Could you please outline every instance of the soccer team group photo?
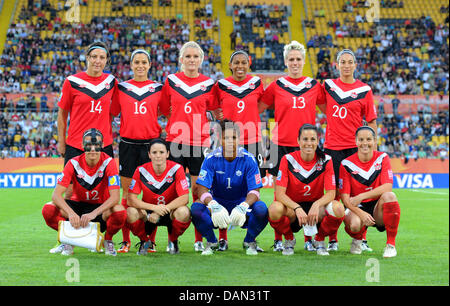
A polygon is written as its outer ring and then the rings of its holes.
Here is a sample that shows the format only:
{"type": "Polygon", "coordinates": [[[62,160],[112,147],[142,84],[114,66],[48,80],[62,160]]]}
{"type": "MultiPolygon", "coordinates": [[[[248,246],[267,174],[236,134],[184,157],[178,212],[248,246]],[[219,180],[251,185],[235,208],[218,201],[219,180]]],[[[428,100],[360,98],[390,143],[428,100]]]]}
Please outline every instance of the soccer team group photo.
{"type": "Polygon", "coordinates": [[[245,1],[199,0],[135,1],[91,0],[87,1],[19,0],[1,2],[0,12],[10,17],[3,34],[0,64],[0,116],[2,129],[0,193],[9,205],[0,221],[5,227],[1,234],[9,236],[13,224],[27,224],[21,236],[33,246],[32,256],[43,265],[39,268],[19,264],[23,255],[3,260],[10,279],[0,284],[30,285],[67,284],[135,284],[133,273],[145,278],[147,285],[372,285],[448,285],[448,3],[433,1],[430,5],[421,0],[399,1],[329,1],[321,0],[245,1]],[[53,173],[56,177],[53,187],[34,186],[33,173],[53,173]],[[440,246],[425,253],[426,238],[434,235],[440,246]],[[41,280],[32,277],[42,269],[53,271],[41,280]],[[117,266],[117,274],[103,268],[110,265],[117,266]],[[102,271],[94,278],[85,276],[93,274],[96,266],[102,271]],[[216,266],[221,273],[208,282],[216,266]],[[301,275],[312,275],[312,282],[305,282],[301,275]],[[415,187],[404,183],[411,175],[415,187]],[[421,177],[430,180],[420,188],[421,177]],[[322,273],[333,270],[328,278],[322,273]]]}

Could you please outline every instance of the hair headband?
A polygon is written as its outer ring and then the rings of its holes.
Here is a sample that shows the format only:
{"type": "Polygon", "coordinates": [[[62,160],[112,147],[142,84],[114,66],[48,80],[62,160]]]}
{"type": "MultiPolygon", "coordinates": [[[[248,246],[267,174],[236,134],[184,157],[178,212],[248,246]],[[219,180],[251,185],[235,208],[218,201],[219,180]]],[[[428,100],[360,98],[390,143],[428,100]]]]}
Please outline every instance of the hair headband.
{"type": "Polygon", "coordinates": [[[148,58],[149,62],[152,60],[150,60],[150,56],[149,54],[146,50],[142,49],[138,49],[132,52],[130,62],[132,62],[135,55],[141,53],[145,54],[148,58]]]}
{"type": "Polygon", "coordinates": [[[87,54],[90,54],[91,51],[95,49],[100,49],[104,51],[105,51],[106,54],[108,54],[108,52],[104,47],[98,46],[93,46],[89,48],[87,52],[87,54]]]}

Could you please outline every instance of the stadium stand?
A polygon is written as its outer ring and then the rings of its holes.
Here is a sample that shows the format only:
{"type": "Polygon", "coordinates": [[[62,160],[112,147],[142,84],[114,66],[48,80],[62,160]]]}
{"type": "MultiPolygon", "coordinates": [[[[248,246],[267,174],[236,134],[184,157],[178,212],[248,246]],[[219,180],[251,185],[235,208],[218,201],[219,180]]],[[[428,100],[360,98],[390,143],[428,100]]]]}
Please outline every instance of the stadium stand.
{"type": "MultiPolygon", "coordinates": [[[[201,71],[217,80],[230,73],[227,68],[230,50],[245,48],[252,57],[252,71],[284,73],[282,46],[297,36],[308,48],[306,73],[320,80],[336,77],[334,58],[338,49],[346,47],[354,50],[359,62],[357,77],[371,85],[377,97],[379,148],[393,157],[418,158],[448,158],[448,104],[442,103],[444,95],[448,100],[448,2],[440,0],[431,2],[422,0],[398,1],[380,0],[379,22],[367,22],[368,1],[326,0],[303,0],[291,6],[291,0],[268,0],[262,1],[240,0],[124,0],[102,0],[80,1],[78,22],[68,22],[78,16],[61,0],[16,0],[9,27],[8,17],[2,20],[2,29],[7,28],[0,60],[0,122],[1,130],[0,157],[25,157],[58,156],[55,147],[57,141],[55,107],[63,80],[68,75],[85,69],[83,47],[97,38],[110,44],[112,59],[108,69],[121,80],[131,78],[128,54],[136,47],[148,47],[152,57],[151,79],[163,82],[167,75],[176,71],[179,47],[187,40],[197,40],[205,51],[206,57],[201,71]],[[300,20],[303,27],[301,36],[291,26],[300,20]],[[239,32],[232,46],[229,35],[233,30],[239,32]],[[227,14],[220,12],[221,8],[227,8],[227,14]]],[[[318,123],[324,136],[326,126],[326,118],[319,113],[318,123]]],[[[268,112],[261,115],[264,121],[273,120],[268,112]]],[[[116,121],[113,125],[115,138],[119,138],[116,121]]],[[[164,128],[166,121],[161,116],[160,123],[164,128]]]]}
{"type": "Polygon", "coordinates": [[[251,69],[254,71],[259,71],[284,70],[283,51],[284,44],[290,41],[289,35],[288,8],[283,4],[252,4],[238,5],[237,3],[232,5],[233,11],[233,20],[234,26],[233,33],[237,38],[231,49],[243,49],[248,52],[253,59],[251,69]]]}
{"type": "Polygon", "coordinates": [[[80,23],[67,22],[68,9],[63,7],[64,1],[35,1],[31,7],[26,0],[19,0],[13,22],[7,32],[7,39],[1,59],[1,66],[4,71],[0,79],[0,91],[5,92],[40,92],[44,90],[51,92],[59,92],[65,76],[84,69],[83,47],[93,40],[98,39],[107,42],[110,46],[112,58],[110,68],[119,79],[129,79],[130,73],[128,56],[133,48],[151,46],[152,63],[151,78],[162,82],[168,74],[177,70],[177,52],[183,43],[189,40],[196,40],[203,47],[206,56],[203,66],[203,73],[219,78],[221,69],[220,46],[218,42],[218,22],[212,14],[206,15],[203,8],[206,4],[206,0],[201,0],[198,4],[184,1],[162,1],[161,4],[143,5],[141,1],[132,1],[125,5],[126,1],[90,1],[85,5],[80,5],[80,23]]]}
{"type": "Polygon", "coordinates": [[[448,1],[434,1],[430,2],[421,0],[401,1],[381,1],[379,11],[379,22],[367,22],[366,13],[370,10],[369,1],[327,0],[304,0],[307,4],[306,15],[304,22],[304,28],[306,32],[308,53],[311,60],[313,75],[318,79],[333,78],[337,76],[337,72],[334,67],[337,51],[345,47],[352,49],[359,59],[358,78],[371,84],[375,94],[410,94],[435,93],[448,94],[448,1]],[[424,8],[417,11],[417,7],[424,8]]]}

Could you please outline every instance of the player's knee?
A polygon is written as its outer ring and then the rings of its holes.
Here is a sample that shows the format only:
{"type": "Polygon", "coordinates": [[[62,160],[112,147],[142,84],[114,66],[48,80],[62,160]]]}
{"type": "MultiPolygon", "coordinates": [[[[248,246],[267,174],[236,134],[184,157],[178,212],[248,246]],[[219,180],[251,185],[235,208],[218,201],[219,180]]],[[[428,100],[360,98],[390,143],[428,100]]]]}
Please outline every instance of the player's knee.
{"type": "Polygon", "coordinates": [[[128,207],[127,210],[127,222],[131,224],[132,223],[136,222],[139,218],[139,213],[137,209],[133,207],[128,207]]]}
{"type": "Polygon", "coordinates": [[[397,201],[397,198],[394,192],[386,192],[381,195],[381,199],[386,203],[387,202],[392,202],[397,201]]]}
{"type": "Polygon", "coordinates": [[[206,206],[200,203],[196,202],[194,202],[191,206],[191,214],[193,219],[196,218],[201,218],[201,216],[204,212],[206,208],[206,206]]]}
{"type": "Polygon", "coordinates": [[[348,227],[349,228],[351,232],[357,233],[357,232],[361,231],[362,225],[361,220],[358,218],[354,218],[349,222],[348,227]]]}
{"type": "Polygon", "coordinates": [[[345,213],[345,209],[342,203],[334,200],[331,202],[332,208],[332,210],[334,214],[334,217],[339,218],[340,218],[344,217],[345,213]]]}
{"type": "Polygon", "coordinates": [[[274,220],[281,218],[284,212],[284,206],[281,202],[275,201],[269,206],[268,211],[269,217],[274,220]]]}
{"type": "Polygon", "coordinates": [[[175,219],[179,220],[177,221],[185,222],[189,221],[190,217],[190,211],[188,207],[186,206],[182,206],[180,207],[179,207],[175,210],[173,215],[175,219]]]}
{"type": "Polygon", "coordinates": [[[46,219],[50,216],[54,215],[55,213],[58,209],[52,202],[49,202],[45,203],[42,209],[42,214],[44,218],[45,219],[46,219]]]}
{"type": "Polygon", "coordinates": [[[252,210],[257,218],[262,219],[267,219],[268,215],[268,209],[264,202],[260,201],[258,201],[252,205],[252,210]]]}
{"type": "Polygon", "coordinates": [[[112,209],[112,213],[113,212],[125,211],[126,210],[123,205],[119,204],[116,205],[115,205],[110,209],[112,209]]]}

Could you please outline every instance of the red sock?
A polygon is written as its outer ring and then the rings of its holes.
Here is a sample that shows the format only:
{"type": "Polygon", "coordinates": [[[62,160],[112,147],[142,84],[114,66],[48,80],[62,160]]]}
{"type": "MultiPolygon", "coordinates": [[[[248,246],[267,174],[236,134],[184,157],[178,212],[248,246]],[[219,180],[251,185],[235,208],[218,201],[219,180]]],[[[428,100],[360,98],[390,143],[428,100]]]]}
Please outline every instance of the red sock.
{"type": "Polygon", "coordinates": [[[358,240],[362,240],[363,238],[363,232],[367,230],[366,226],[363,226],[361,230],[358,232],[351,232],[350,230],[346,225],[345,227],[345,231],[353,238],[358,240]]]}
{"type": "MultiPolygon", "coordinates": [[[[315,237],[316,242],[317,241],[324,241],[325,237],[327,236],[331,236],[331,234],[335,234],[338,230],[340,225],[343,221],[344,217],[339,218],[332,216],[327,213],[325,217],[323,219],[320,224],[320,227],[318,228],[318,232],[315,237]]],[[[331,242],[331,237],[330,240],[331,242]]]]}
{"type": "Polygon", "coordinates": [[[397,233],[400,217],[400,207],[398,201],[393,201],[395,202],[387,202],[383,204],[383,219],[386,230],[387,236],[387,244],[390,244],[395,246],[395,240],[397,233]]]}
{"type": "Polygon", "coordinates": [[[105,240],[112,240],[112,238],[119,230],[123,228],[125,223],[126,223],[127,214],[126,210],[121,210],[123,211],[117,211],[112,213],[106,222],[107,227],[105,235],[105,240]]]}
{"type": "Polygon", "coordinates": [[[170,234],[169,235],[169,240],[172,241],[172,242],[177,240],[179,236],[181,236],[189,226],[191,222],[190,220],[187,222],[182,222],[174,218],[172,221],[172,229],[170,234]]]}
{"type": "Polygon", "coordinates": [[[152,232],[148,235],[148,240],[153,241],[151,242],[155,242],[156,233],[158,228],[157,225],[152,232]]]}
{"type": "Polygon", "coordinates": [[[336,232],[329,235],[329,241],[336,241],[336,242],[338,241],[337,236],[337,230],[336,232]]]}
{"type": "Polygon", "coordinates": [[[219,240],[222,239],[227,240],[227,230],[226,228],[224,229],[219,229],[219,240]]]}
{"type": "Polygon", "coordinates": [[[274,240],[277,240],[282,241],[283,237],[282,239],[282,235],[275,230],[274,231],[275,235],[274,240]]]}
{"type": "Polygon", "coordinates": [[[136,236],[142,241],[147,241],[147,235],[145,229],[145,224],[143,220],[139,219],[133,223],[126,223],[128,228],[130,229],[132,233],[136,236]]]}
{"type": "MultiPolygon", "coordinates": [[[[123,241],[125,241],[130,243],[130,228],[128,222],[125,222],[124,227],[123,225],[122,231],[123,241]]],[[[127,203],[127,199],[122,197],[121,204],[125,209],[125,211],[128,207],[127,203]]]]}
{"type": "Polygon", "coordinates": [[[194,227],[195,231],[195,242],[202,242],[203,238],[201,233],[197,230],[198,229],[194,227]]]}
{"type": "MultiPolygon", "coordinates": [[[[293,240],[294,236],[292,230],[290,226],[290,221],[288,217],[286,216],[282,216],[281,218],[277,220],[273,220],[269,218],[269,222],[272,227],[274,228],[275,232],[279,234],[280,236],[283,235],[285,236],[285,239],[289,240],[293,240]]],[[[281,240],[283,239],[278,239],[281,240]]]]}
{"type": "Polygon", "coordinates": [[[362,239],[363,238],[362,240],[368,240],[366,238],[367,231],[367,228],[366,228],[362,235],[362,239]]]}
{"type": "Polygon", "coordinates": [[[51,228],[57,231],[58,231],[58,225],[59,221],[65,221],[66,219],[62,217],[60,211],[56,206],[48,204],[44,204],[42,211],[42,214],[47,225],[51,228]]]}

